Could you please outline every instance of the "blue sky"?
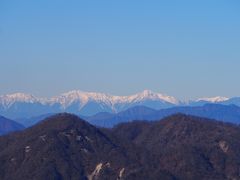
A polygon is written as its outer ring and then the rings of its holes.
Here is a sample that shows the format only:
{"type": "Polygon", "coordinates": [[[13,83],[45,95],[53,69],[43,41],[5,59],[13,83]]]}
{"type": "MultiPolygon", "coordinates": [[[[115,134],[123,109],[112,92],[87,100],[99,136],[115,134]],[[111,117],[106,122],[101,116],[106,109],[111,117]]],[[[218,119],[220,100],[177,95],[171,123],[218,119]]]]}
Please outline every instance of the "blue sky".
{"type": "Polygon", "coordinates": [[[50,96],[74,89],[79,89],[87,91],[97,91],[120,95],[127,95],[147,89],[168,94],[183,99],[220,95],[225,96],[240,96],[240,16],[240,0],[201,0],[197,1],[183,0],[156,1],[146,0],[92,0],[87,1],[77,0],[43,0],[39,1],[25,0],[0,0],[0,94],[12,93],[17,91],[30,93],[40,96],[50,96]]]}

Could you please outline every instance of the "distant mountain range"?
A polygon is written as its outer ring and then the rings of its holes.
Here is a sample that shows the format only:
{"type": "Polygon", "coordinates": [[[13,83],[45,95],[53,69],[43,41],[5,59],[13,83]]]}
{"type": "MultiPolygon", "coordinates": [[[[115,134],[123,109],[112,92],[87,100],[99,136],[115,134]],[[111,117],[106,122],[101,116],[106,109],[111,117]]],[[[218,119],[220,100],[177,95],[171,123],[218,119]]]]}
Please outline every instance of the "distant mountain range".
{"type": "Polygon", "coordinates": [[[232,104],[240,106],[240,98],[232,98],[230,99],[225,97],[203,98],[196,100],[191,100],[187,102],[182,102],[171,96],[165,95],[159,93],[155,93],[149,90],[144,91],[130,96],[116,96],[100,93],[86,92],[74,90],[52,98],[39,98],[32,95],[22,93],[18,93],[0,96],[0,114],[11,119],[28,118],[45,114],[53,114],[61,112],[67,112],[76,114],[80,114],[84,116],[91,116],[100,112],[117,113],[128,109],[137,106],[143,106],[157,110],[169,108],[179,106],[201,106],[210,103],[228,105],[232,104]]]}
{"type": "MultiPolygon", "coordinates": [[[[79,115],[79,117],[86,120],[92,124],[97,126],[104,127],[112,127],[120,123],[128,122],[136,120],[141,120],[154,121],[159,120],[163,118],[177,113],[181,113],[191,115],[208,118],[217,120],[225,122],[228,122],[236,124],[240,124],[240,107],[235,105],[208,104],[203,105],[205,106],[179,106],[165,109],[157,110],[153,109],[143,106],[136,106],[120,112],[118,113],[112,113],[104,112],[98,113],[92,116],[85,116],[79,115]]],[[[17,122],[27,127],[31,126],[39,122],[48,117],[54,114],[43,114],[45,115],[36,116],[28,118],[13,119],[17,122]]]]}
{"type": "Polygon", "coordinates": [[[147,107],[141,106],[134,107],[116,114],[106,113],[99,113],[93,116],[87,117],[85,117],[89,122],[95,125],[102,127],[112,127],[120,123],[133,121],[136,120],[144,120],[153,121],[160,120],[165,117],[179,113],[180,113],[213,119],[221,121],[226,122],[237,124],[240,124],[240,108],[239,106],[231,105],[211,104],[207,104],[203,106],[198,106],[190,107],[192,106],[180,107],[175,107],[166,109],[156,110],[147,107]]]}
{"type": "Polygon", "coordinates": [[[68,92],[56,97],[50,98],[38,98],[32,95],[25,94],[21,93],[6,95],[0,97],[0,114],[9,118],[15,119],[18,118],[25,118],[50,113],[67,112],[89,116],[101,112],[119,112],[138,105],[143,105],[149,107],[158,109],[172,107],[179,103],[175,98],[145,90],[141,93],[136,94],[131,96],[114,96],[101,93],[96,93],[77,91],[72,91],[68,92]]]}
{"type": "Polygon", "coordinates": [[[36,125],[21,132],[15,133],[5,136],[0,136],[0,180],[7,180],[20,179],[29,180],[71,179],[94,180],[111,179],[122,180],[126,179],[131,180],[161,179],[168,180],[201,179],[205,180],[214,179],[222,180],[229,179],[239,179],[240,149],[240,126],[213,121],[207,119],[179,114],[166,118],[160,121],[150,122],[143,121],[121,124],[112,129],[101,128],[97,128],[73,115],[67,114],[58,114],[47,119],[36,125]]]}

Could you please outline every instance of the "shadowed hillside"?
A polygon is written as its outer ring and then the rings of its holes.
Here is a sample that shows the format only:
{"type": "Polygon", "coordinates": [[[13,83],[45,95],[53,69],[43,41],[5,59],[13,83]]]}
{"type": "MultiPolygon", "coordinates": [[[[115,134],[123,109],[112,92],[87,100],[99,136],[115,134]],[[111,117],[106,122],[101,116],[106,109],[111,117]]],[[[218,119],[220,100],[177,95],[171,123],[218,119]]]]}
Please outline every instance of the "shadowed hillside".
{"type": "Polygon", "coordinates": [[[111,129],[99,129],[71,114],[59,114],[49,118],[34,126],[23,131],[6,136],[0,137],[0,179],[6,180],[17,179],[87,179],[91,180],[114,179],[131,179],[135,180],[144,179],[178,179],[182,180],[189,179],[239,179],[240,157],[240,129],[238,126],[181,114],[174,115],[157,122],[136,121],[131,123],[121,124],[111,129]]]}

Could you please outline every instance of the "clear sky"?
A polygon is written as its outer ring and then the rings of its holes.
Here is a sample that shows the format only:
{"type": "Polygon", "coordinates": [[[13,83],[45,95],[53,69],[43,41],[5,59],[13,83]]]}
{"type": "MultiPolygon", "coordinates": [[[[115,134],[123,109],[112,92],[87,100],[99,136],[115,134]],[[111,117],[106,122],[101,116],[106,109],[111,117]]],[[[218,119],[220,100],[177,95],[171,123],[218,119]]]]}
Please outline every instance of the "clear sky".
{"type": "Polygon", "coordinates": [[[129,95],[147,89],[168,94],[181,99],[195,98],[205,96],[240,96],[240,0],[168,0],[164,1],[158,0],[77,0],[0,0],[0,94],[12,93],[17,91],[31,93],[38,96],[50,96],[57,95],[63,92],[75,89],[104,92],[119,95],[129,95]]]}

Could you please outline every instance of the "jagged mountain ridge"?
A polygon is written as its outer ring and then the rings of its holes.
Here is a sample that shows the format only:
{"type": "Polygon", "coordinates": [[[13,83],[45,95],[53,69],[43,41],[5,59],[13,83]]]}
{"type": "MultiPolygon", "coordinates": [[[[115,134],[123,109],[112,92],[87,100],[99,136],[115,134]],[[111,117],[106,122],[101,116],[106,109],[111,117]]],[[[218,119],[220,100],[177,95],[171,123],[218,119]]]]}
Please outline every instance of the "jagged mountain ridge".
{"type": "Polygon", "coordinates": [[[168,108],[178,106],[200,106],[204,105],[208,103],[221,104],[229,105],[230,104],[240,105],[240,98],[232,98],[230,99],[225,97],[203,98],[198,99],[193,101],[182,102],[175,98],[171,96],[165,95],[159,93],[155,93],[149,90],[144,91],[130,96],[115,96],[107,94],[102,93],[86,92],[75,90],[60,95],[55,97],[49,98],[39,98],[32,95],[21,93],[17,93],[8,95],[0,96],[0,114],[11,119],[23,118],[27,118],[44,114],[50,114],[62,112],[67,112],[76,114],[80,114],[84,116],[90,116],[100,112],[117,113],[126,110],[135,106],[145,106],[156,110],[168,108]]]}
{"type": "Polygon", "coordinates": [[[178,100],[173,97],[168,96],[157,93],[147,90],[142,92],[134,95],[128,96],[116,96],[100,93],[87,92],[79,91],[71,91],[55,97],[51,98],[38,98],[32,95],[20,93],[2,96],[0,98],[0,114],[10,118],[22,118],[40,115],[49,113],[68,112],[77,114],[88,115],[93,115],[99,112],[119,112],[138,105],[143,105],[158,109],[170,107],[174,106],[179,103],[178,100]]]}
{"type": "Polygon", "coordinates": [[[0,103],[6,108],[10,106],[16,102],[20,102],[33,103],[38,102],[42,104],[53,104],[57,103],[61,104],[62,108],[65,108],[77,100],[81,102],[83,105],[89,101],[92,100],[103,102],[109,105],[113,105],[123,103],[130,103],[139,101],[145,99],[150,99],[154,100],[158,99],[166,102],[174,104],[178,104],[179,103],[177,99],[173,97],[165,95],[159,93],[155,93],[149,90],[145,90],[142,92],[133,95],[127,96],[115,96],[107,94],[102,93],[90,92],[86,92],[78,90],[73,90],[55,97],[49,98],[39,98],[34,96],[30,94],[20,93],[9,94],[1,96],[0,97],[0,103]]]}

